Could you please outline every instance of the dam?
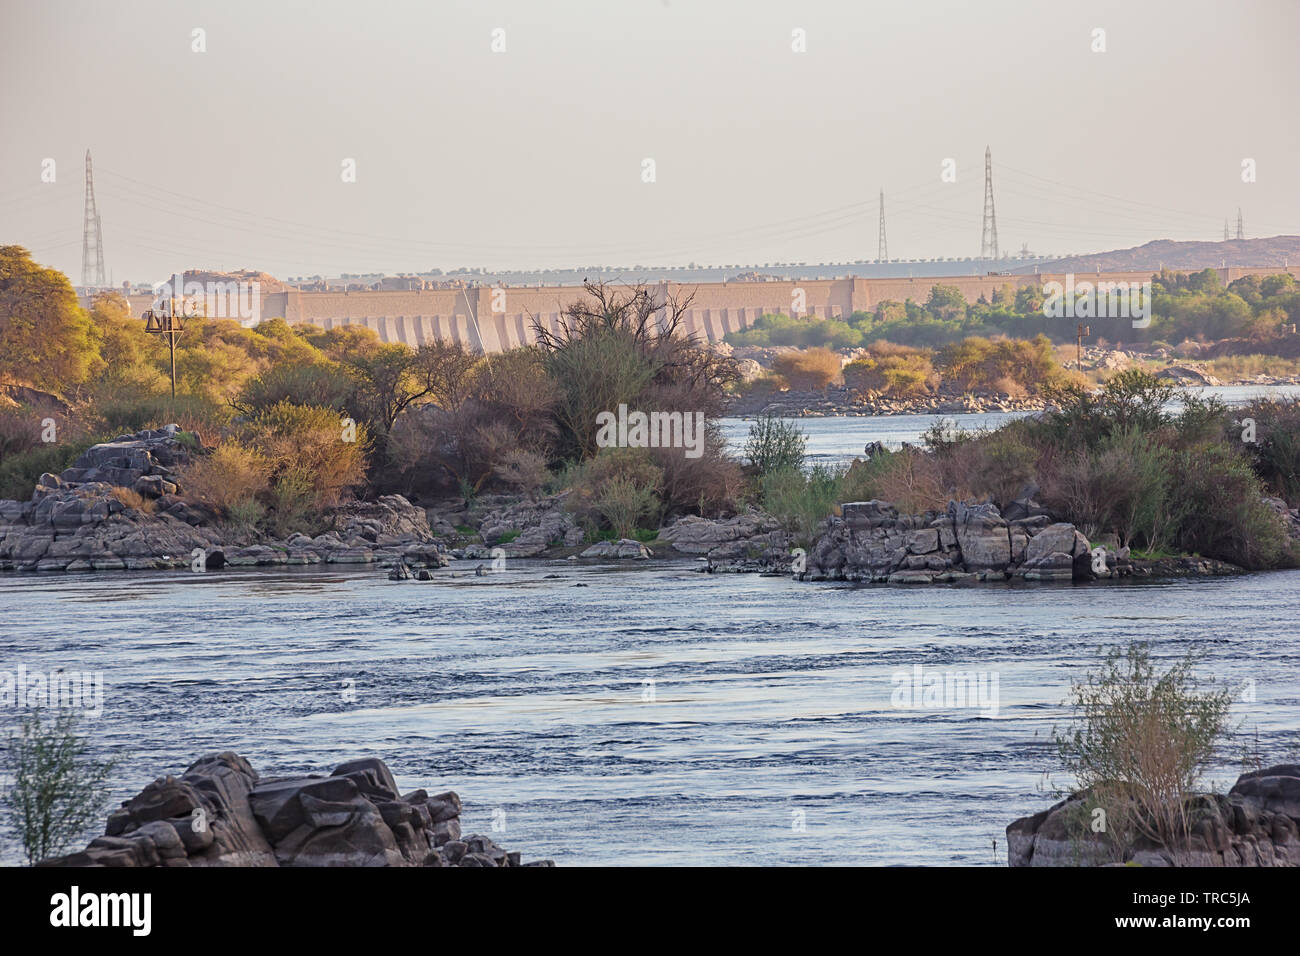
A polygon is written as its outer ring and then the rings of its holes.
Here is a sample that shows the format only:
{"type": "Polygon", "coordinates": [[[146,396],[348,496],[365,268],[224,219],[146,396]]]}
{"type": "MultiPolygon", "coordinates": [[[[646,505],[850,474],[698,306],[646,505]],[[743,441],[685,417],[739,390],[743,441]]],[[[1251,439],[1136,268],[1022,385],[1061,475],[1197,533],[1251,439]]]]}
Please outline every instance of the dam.
{"type": "MultiPolygon", "coordinates": [[[[375,331],[381,340],[415,347],[431,341],[454,341],[481,352],[497,352],[535,343],[534,321],[558,331],[566,308],[587,295],[583,286],[481,286],[422,290],[307,291],[292,289],[260,294],[255,314],[243,320],[247,326],[279,316],[292,325],[307,323],[326,329],[359,324],[375,331]]],[[[836,279],[675,283],[665,281],[647,284],[659,303],[691,298],[683,317],[684,329],[711,343],[720,341],[729,333],[749,328],[763,314],[799,314],[819,318],[847,318],[855,311],[872,311],[883,301],[926,300],[934,284],[956,287],[971,304],[1004,288],[1041,287],[1051,281],[1066,283],[1066,273],[874,278],[850,277],[836,279]]],[[[1079,273],[1075,279],[1096,282],[1145,282],[1153,276],[1149,270],[1125,272],[1079,273]]],[[[1229,267],[1215,270],[1224,285],[1248,275],[1293,274],[1298,269],[1229,267]]],[[[128,296],[132,314],[140,314],[154,305],[150,295],[128,296]]]]}

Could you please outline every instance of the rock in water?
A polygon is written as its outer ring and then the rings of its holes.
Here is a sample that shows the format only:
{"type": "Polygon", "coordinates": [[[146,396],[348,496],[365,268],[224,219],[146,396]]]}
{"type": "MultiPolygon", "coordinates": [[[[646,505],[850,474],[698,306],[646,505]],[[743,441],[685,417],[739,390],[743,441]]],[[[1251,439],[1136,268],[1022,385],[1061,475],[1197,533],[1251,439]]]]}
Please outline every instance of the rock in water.
{"type": "Polygon", "coordinates": [[[1167,847],[1141,837],[1119,858],[1104,834],[1093,833],[1083,813],[1087,794],[1076,794],[1034,815],[1016,820],[1006,828],[1009,866],[1070,866],[1127,863],[1146,866],[1245,867],[1300,866],[1300,764],[1286,764],[1243,774],[1228,794],[1201,794],[1189,801],[1189,836],[1182,846],[1167,847]]]}
{"type": "Polygon", "coordinates": [[[419,789],[402,797],[386,764],[376,757],[341,763],[330,775],[261,779],[245,759],[231,752],[203,756],[180,777],[159,778],[109,816],[104,836],[94,839],[84,851],[39,862],[45,867],[260,866],[310,867],[329,866],[553,866],[551,860],[521,863],[519,853],[507,853],[487,837],[476,835],[461,840],[459,796],[451,791],[432,796],[419,789]]]}

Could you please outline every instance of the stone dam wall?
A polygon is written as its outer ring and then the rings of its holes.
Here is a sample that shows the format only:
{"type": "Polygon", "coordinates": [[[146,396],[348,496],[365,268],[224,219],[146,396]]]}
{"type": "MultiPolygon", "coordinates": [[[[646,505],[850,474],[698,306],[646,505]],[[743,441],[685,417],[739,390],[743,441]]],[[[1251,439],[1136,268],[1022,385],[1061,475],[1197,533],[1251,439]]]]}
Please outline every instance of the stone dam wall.
{"type": "MultiPolygon", "coordinates": [[[[583,286],[486,287],[475,288],[395,291],[312,292],[292,290],[261,295],[257,313],[245,320],[245,325],[280,316],[291,324],[310,323],[326,329],[355,324],[374,329],[382,340],[415,346],[437,340],[449,340],[490,353],[534,343],[534,317],[553,329],[558,328],[566,306],[585,297],[583,286]]],[[[727,333],[750,327],[762,314],[798,312],[818,318],[846,318],[854,312],[872,310],[882,301],[925,300],[934,284],[956,286],[969,302],[988,299],[1000,288],[1040,287],[1050,281],[1065,282],[1065,273],[1022,275],[953,276],[868,279],[857,278],[680,284],[665,282],[651,284],[659,302],[694,295],[684,318],[686,328],[708,342],[720,342],[727,333]]],[[[1150,280],[1152,272],[1075,273],[1075,281],[1140,283],[1150,280]]],[[[1216,270],[1225,284],[1247,275],[1265,275],[1298,270],[1271,268],[1230,268],[1216,270]]],[[[132,313],[139,314],[153,305],[149,296],[130,296],[132,313]]]]}

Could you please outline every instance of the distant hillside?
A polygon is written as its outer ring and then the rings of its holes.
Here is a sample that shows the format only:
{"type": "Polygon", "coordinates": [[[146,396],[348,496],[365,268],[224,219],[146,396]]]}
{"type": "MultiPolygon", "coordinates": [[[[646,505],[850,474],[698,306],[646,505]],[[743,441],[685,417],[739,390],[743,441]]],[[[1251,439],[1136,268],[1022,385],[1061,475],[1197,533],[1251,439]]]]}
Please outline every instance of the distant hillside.
{"type": "MultiPolygon", "coordinates": [[[[1268,238],[1210,242],[1157,240],[1133,248],[1065,258],[1037,265],[1040,272],[1156,271],[1163,267],[1177,271],[1198,271],[1205,268],[1234,267],[1267,267],[1300,266],[1300,236],[1277,236],[1268,238]]],[[[1019,272],[1030,271],[1024,267],[1013,270],[1019,272]]]]}

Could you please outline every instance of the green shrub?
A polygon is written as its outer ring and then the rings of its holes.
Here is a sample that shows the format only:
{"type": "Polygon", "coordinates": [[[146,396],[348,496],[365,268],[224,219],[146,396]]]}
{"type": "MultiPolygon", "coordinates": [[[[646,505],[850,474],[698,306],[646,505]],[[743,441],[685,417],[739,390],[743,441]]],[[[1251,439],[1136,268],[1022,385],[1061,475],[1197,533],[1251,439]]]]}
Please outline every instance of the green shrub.
{"type": "Polygon", "coordinates": [[[924,394],[939,384],[940,378],[933,365],[929,351],[878,343],[872,346],[870,355],[846,365],[842,373],[846,385],[862,393],[879,392],[892,397],[911,397],[924,394]]]}
{"type": "Polygon", "coordinates": [[[328,362],[318,362],[299,365],[277,364],[246,383],[235,405],[245,414],[253,414],[285,401],[293,404],[329,408],[340,413],[351,405],[357,391],[357,383],[344,366],[328,362]]]}
{"type": "Polygon", "coordinates": [[[89,438],[38,445],[25,452],[6,456],[0,463],[0,499],[11,499],[25,501],[30,498],[41,475],[47,472],[56,475],[72,465],[76,458],[96,441],[89,438]]]}
{"type": "Polygon", "coordinates": [[[592,506],[610,525],[618,538],[627,538],[633,534],[641,518],[654,515],[659,509],[659,500],[653,488],[639,484],[631,478],[619,476],[610,479],[603,484],[592,499],[592,506]]]}
{"type": "Polygon", "coordinates": [[[814,465],[806,475],[797,469],[785,469],[769,473],[761,479],[763,508],[779,521],[783,528],[797,544],[806,547],[811,545],[820,524],[835,511],[841,498],[840,482],[842,473],[822,465],[814,465]]]}
{"type": "Polygon", "coordinates": [[[246,440],[269,464],[272,483],[278,485],[285,475],[294,474],[294,488],[286,490],[286,501],[298,501],[300,482],[307,481],[310,497],[310,508],[317,511],[336,505],[349,489],[363,483],[365,473],[368,432],[363,424],[354,422],[346,440],[342,419],[337,411],[327,408],[295,405],[286,401],[281,401],[253,416],[243,427],[246,440]]]}
{"type": "Polygon", "coordinates": [[[1295,560],[1288,552],[1287,534],[1277,514],[1261,501],[1266,491],[1246,460],[1239,452],[1221,444],[1202,449],[1179,452],[1173,464],[1177,479],[1177,495],[1186,506],[1186,515],[1178,530],[1178,544],[1184,551],[1224,560],[1249,569],[1267,568],[1295,560]]]}
{"type": "Polygon", "coordinates": [[[1111,649],[1098,669],[1072,685],[1073,725],[1066,733],[1053,733],[1061,760],[1080,790],[1089,790],[1087,822],[1092,822],[1094,808],[1104,810],[1106,841],[1120,862],[1135,841],[1144,838],[1164,847],[1178,846],[1189,834],[1188,803],[1228,721],[1232,692],[1216,685],[1203,690],[1193,670],[1195,658],[1191,655],[1159,672],[1145,643],[1133,643],[1125,650],[1111,649]]]}
{"type": "Polygon", "coordinates": [[[1256,400],[1242,410],[1237,423],[1228,434],[1228,442],[1241,442],[1249,455],[1256,472],[1270,489],[1292,506],[1300,505],[1300,399],[1284,398],[1279,400],[1267,399],[1256,400]],[[1254,422],[1254,442],[1246,440],[1250,437],[1245,418],[1254,422]]]}
{"type": "Polygon", "coordinates": [[[644,449],[606,448],[573,472],[571,489],[565,506],[592,529],[607,526],[619,531],[620,537],[630,536],[641,519],[659,520],[663,472],[644,449]]]}
{"type": "Polygon", "coordinates": [[[745,455],[754,474],[761,477],[776,471],[797,470],[802,468],[805,458],[807,436],[795,423],[770,414],[757,418],[751,426],[745,449],[745,455]]]}
{"type": "Polygon", "coordinates": [[[86,738],[78,734],[78,717],[74,711],[56,711],[50,720],[38,710],[21,720],[18,731],[10,734],[4,760],[11,787],[0,800],[7,812],[9,825],[16,831],[29,864],[68,851],[74,842],[85,838],[100,820],[107,797],[107,782],[114,763],[93,758],[86,738]]]}
{"type": "Polygon", "coordinates": [[[1117,534],[1120,544],[1158,552],[1173,543],[1188,512],[1186,500],[1175,492],[1176,453],[1159,443],[1155,435],[1132,427],[1112,432],[1099,440],[1094,449],[1080,448],[1065,456],[1055,476],[1045,484],[1042,500],[1057,516],[1076,524],[1090,539],[1109,532],[1117,534]]]}
{"type": "Polygon", "coordinates": [[[314,476],[298,467],[293,467],[278,476],[268,495],[271,506],[269,521],[271,530],[276,537],[283,538],[295,533],[311,533],[316,530],[313,519],[320,513],[314,476]]]}

